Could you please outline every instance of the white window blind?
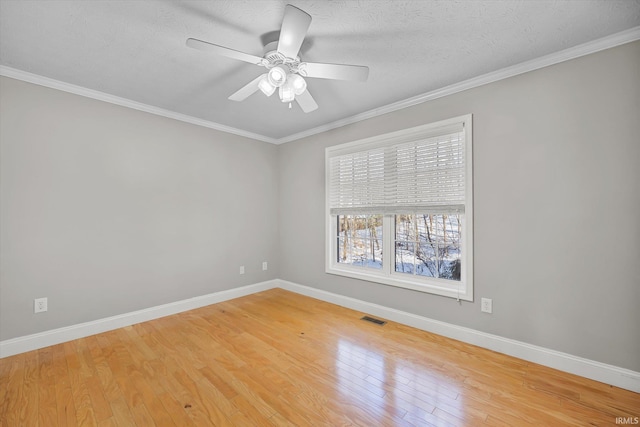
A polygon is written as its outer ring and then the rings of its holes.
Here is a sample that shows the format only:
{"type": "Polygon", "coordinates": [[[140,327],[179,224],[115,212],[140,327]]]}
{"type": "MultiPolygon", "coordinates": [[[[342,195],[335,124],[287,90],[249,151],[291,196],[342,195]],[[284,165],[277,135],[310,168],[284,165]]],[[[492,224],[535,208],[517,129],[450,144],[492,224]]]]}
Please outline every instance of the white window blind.
{"type": "Polygon", "coordinates": [[[330,205],[332,215],[347,211],[356,213],[379,212],[380,207],[386,205],[385,192],[385,149],[372,149],[330,158],[330,205]]]}
{"type": "Polygon", "coordinates": [[[433,136],[422,136],[402,143],[380,144],[366,149],[358,148],[351,152],[337,154],[329,158],[329,205],[331,214],[399,213],[426,210],[433,213],[464,212],[466,191],[465,184],[465,143],[464,128],[459,126],[454,130],[448,129],[446,133],[441,132],[433,136]]]}

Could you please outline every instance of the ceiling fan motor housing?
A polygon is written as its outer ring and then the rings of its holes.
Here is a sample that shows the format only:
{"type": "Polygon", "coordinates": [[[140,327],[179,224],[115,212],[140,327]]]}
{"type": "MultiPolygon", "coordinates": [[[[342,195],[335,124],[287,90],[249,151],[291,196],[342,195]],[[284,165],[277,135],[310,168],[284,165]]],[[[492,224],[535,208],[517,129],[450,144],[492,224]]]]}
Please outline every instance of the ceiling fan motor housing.
{"type": "Polygon", "coordinates": [[[300,63],[300,57],[298,56],[295,58],[288,58],[281,53],[277,51],[278,41],[274,41],[267,44],[264,48],[264,56],[263,56],[266,61],[264,65],[268,70],[276,66],[283,66],[283,68],[287,68],[291,72],[298,72],[298,66],[300,63]]]}

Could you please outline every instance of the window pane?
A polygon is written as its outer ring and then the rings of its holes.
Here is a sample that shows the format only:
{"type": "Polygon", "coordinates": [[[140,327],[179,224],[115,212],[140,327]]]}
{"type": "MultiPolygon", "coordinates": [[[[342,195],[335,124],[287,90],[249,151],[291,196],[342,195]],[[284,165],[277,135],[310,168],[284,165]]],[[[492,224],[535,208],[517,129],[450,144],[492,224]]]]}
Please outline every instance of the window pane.
{"type": "Polygon", "coordinates": [[[396,229],[395,233],[397,242],[399,240],[409,240],[414,241],[416,233],[415,228],[415,215],[396,215],[396,229]]]}
{"type": "Polygon", "coordinates": [[[461,226],[460,215],[455,214],[449,215],[441,215],[438,221],[439,232],[438,249],[438,261],[439,277],[451,280],[459,281],[461,270],[460,238],[461,226]]]}
{"type": "Polygon", "coordinates": [[[418,264],[415,274],[427,277],[439,277],[437,263],[436,246],[427,242],[421,241],[418,246],[417,256],[418,264]]]}
{"type": "Polygon", "coordinates": [[[400,241],[396,241],[395,247],[396,249],[396,263],[395,270],[399,272],[408,273],[414,274],[415,268],[415,242],[400,241]]]}
{"type": "Polygon", "coordinates": [[[396,261],[395,271],[405,273],[428,277],[436,277],[451,280],[460,281],[461,263],[460,243],[461,235],[461,214],[431,214],[421,213],[409,215],[396,215],[395,237],[396,261]]]}
{"type": "Polygon", "coordinates": [[[460,275],[461,265],[459,252],[450,252],[451,246],[439,246],[438,257],[438,277],[451,280],[460,280],[460,275]]]}
{"type": "Polygon", "coordinates": [[[380,269],[382,268],[382,215],[342,215],[337,217],[338,223],[338,234],[337,238],[338,250],[338,262],[344,264],[348,264],[356,266],[380,269]]]}

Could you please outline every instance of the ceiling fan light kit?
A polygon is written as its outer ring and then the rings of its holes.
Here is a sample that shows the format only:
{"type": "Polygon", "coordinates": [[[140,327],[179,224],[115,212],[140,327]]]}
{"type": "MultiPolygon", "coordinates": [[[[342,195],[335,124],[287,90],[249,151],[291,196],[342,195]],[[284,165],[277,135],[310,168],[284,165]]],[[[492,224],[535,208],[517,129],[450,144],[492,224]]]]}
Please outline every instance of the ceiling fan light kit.
{"type": "Polygon", "coordinates": [[[230,96],[229,100],[242,101],[259,90],[269,97],[279,88],[279,99],[284,103],[290,103],[296,101],[304,112],[308,113],[317,109],[317,104],[307,89],[307,83],[303,77],[359,81],[366,81],[368,77],[369,67],[341,64],[303,63],[298,55],[311,21],[311,16],[305,12],[291,5],[286,5],[278,42],[267,43],[264,56],[260,57],[193,38],[187,39],[187,46],[200,50],[207,51],[267,68],[268,72],[259,76],[230,96]]]}
{"type": "Polygon", "coordinates": [[[287,77],[287,73],[282,66],[277,65],[270,69],[268,73],[268,78],[270,84],[276,87],[282,87],[285,82],[287,77]]]}
{"type": "Polygon", "coordinates": [[[305,80],[298,74],[292,74],[289,76],[289,80],[291,84],[296,95],[300,95],[306,90],[307,86],[307,84],[305,80]]]}
{"type": "Polygon", "coordinates": [[[289,103],[295,100],[295,94],[290,84],[287,83],[285,84],[279,88],[279,94],[280,100],[284,103],[289,103]]]}
{"type": "Polygon", "coordinates": [[[268,97],[272,95],[275,91],[276,87],[272,85],[269,81],[267,72],[261,76],[261,78],[258,84],[259,89],[268,97]]]}

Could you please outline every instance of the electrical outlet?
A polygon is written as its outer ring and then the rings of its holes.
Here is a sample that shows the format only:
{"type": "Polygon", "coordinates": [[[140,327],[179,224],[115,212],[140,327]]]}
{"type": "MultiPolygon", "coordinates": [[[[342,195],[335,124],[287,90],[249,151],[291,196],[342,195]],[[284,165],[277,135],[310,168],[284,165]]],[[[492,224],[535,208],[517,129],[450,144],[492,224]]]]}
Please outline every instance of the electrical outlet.
{"type": "Polygon", "coordinates": [[[241,275],[245,274],[245,268],[244,266],[240,266],[239,273],[241,275]]]}
{"type": "Polygon", "coordinates": [[[34,313],[46,312],[48,309],[48,301],[46,297],[44,298],[40,298],[34,299],[34,313]]]}
{"type": "Polygon", "coordinates": [[[268,270],[268,265],[267,261],[264,261],[262,264],[262,270],[264,271],[268,270]]]}
{"type": "Polygon", "coordinates": [[[487,313],[491,314],[492,312],[492,299],[486,298],[481,298],[481,311],[487,313]]]}

